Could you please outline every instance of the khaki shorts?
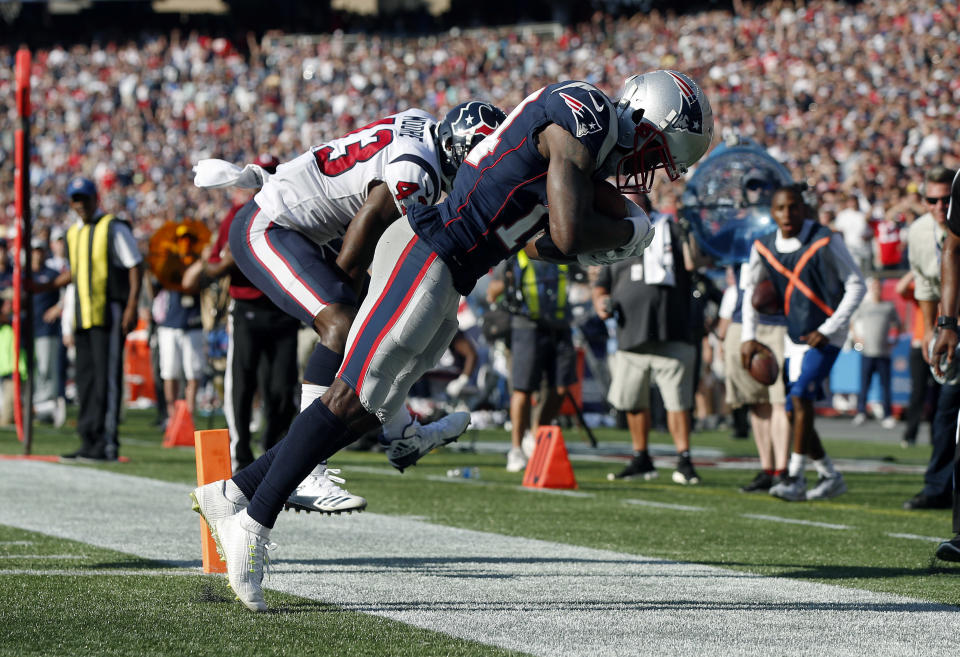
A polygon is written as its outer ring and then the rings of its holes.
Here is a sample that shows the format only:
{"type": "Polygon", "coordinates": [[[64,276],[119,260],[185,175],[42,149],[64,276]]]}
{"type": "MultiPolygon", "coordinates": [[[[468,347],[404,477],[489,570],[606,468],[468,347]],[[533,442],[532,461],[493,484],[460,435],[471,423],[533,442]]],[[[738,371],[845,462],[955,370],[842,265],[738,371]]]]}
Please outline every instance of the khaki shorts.
{"type": "Polygon", "coordinates": [[[696,354],[694,346],[684,342],[657,342],[646,345],[636,352],[617,351],[610,357],[611,383],[607,399],[614,408],[624,411],[637,411],[649,408],[651,379],[657,385],[667,411],[684,411],[691,408],[693,400],[693,370],[696,354]]]}
{"type": "MultiPolygon", "coordinates": [[[[773,386],[765,386],[757,381],[742,367],[740,355],[742,324],[732,322],[728,327],[724,341],[724,362],[726,373],[726,403],[733,408],[761,403],[781,404],[785,402],[785,391],[781,375],[773,386]]],[[[770,348],[774,354],[782,375],[784,362],[784,341],[787,327],[757,324],[757,340],[770,348]]]]}

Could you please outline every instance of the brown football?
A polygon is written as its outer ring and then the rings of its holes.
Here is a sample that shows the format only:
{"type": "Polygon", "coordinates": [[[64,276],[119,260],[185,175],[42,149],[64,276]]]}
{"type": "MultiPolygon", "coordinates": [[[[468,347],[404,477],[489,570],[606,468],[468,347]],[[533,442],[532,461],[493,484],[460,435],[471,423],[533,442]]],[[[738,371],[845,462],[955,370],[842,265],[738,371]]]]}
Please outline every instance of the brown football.
{"type": "Polygon", "coordinates": [[[750,362],[749,372],[752,377],[760,383],[764,385],[771,385],[775,383],[779,374],[779,367],[775,357],[771,349],[765,345],[761,344],[759,350],[755,352],[750,362]]]}
{"type": "Polygon", "coordinates": [[[783,314],[784,310],[782,301],[778,290],[770,279],[764,279],[755,286],[751,301],[754,308],[760,313],[770,315],[783,314]]]}

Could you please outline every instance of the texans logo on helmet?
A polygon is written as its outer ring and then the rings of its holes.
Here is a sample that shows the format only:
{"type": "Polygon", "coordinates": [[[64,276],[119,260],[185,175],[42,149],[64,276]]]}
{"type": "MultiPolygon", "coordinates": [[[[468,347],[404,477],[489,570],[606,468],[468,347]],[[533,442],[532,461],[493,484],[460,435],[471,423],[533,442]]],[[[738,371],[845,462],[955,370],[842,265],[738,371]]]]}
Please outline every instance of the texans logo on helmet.
{"type": "Polygon", "coordinates": [[[694,88],[685,80],[680,76],[668,70],[668,72],[680,91],[683,102],[679,117],[675,118],[674,125],[678,130],[683,130],[697,134],[703,134],[702,110],[694,88]]]}
{"type": "Polygon", "coordinates": [[[576,137],[579,138],[584,136],[601,130],[601,125],[593,111],[583,103],[569,95],[559,91],[560,97],[564,100],[565,104],[571,109],[577,124],[577,132],[576,137]]]}
{"type": "Polygon", "coordinates": [[[486,136],[493,133],[498,122],[497,118],[494,114],[492,107],[486,103],[472,102],[462,108],[454,124],[461,130],[465,131],[473,129],[474,133],[486,136]],[[481,123],[474,127],[474,112],[479,116],[481,123]]]}

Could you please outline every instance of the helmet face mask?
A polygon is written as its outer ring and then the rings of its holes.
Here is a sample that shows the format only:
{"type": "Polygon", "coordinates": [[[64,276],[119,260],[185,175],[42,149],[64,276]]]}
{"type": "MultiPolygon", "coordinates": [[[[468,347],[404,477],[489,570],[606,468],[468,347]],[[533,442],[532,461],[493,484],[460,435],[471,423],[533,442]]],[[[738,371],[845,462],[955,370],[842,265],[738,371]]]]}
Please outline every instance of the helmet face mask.
{"type": "Polygon", "coordinates": [[[506,117],[502,111],[490,103],[479,101],[468,101],[453,108],[435,127],[436,143],[441,166],[441,176],[444,188],[449,191],[457,171],[466,158],[472,148],[488,135],[493,133],[506,117]]]}
{"type": "Polygon", "coordinates": [[[673,71],[659,70],[626,79],[616,106],[619,122],[618,150],[626,153],[616,165],[617,185],[622,193],[647,193],[651,190],[656,170],[662,168],[672,182],[679,179],[709,148],[713,135],[713,114],[708,100],[693,80],[684,74],[673,71]]]}
{"type": "Polygon", "coordinates": [[[656,170],[663,168],[670,181],[675,181],[682,175],[682,171],[675,165],[664,134],[648,123],[642,123],[635,128],[632,149],[618,161],[616,169],[618,191],[625,194],[646,194],[651,191],[656,170]]]}

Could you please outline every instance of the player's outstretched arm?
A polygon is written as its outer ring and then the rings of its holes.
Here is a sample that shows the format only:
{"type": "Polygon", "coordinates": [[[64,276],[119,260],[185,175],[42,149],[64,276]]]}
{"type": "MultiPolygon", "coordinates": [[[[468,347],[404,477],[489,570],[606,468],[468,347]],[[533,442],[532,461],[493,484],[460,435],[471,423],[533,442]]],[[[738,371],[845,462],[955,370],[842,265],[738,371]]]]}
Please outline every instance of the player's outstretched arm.
{"type": "Polygon", "coordinates": [[[562,254],[568,255],[615,249],[625,244],[633,237],[634,229],[631,222],[608,217],[597,212],[594,208],[594,157],[584,145],[564,129],[555,124],[550,124],[541,132],[539,147],[541,152],[549,161],[547,177],[547,193],[550,213],[549,220],[549,233],[553,242],[562,254]]]}
{"type": "Polygon", "coordinates": [[[377,242],[388,226],[401,215],[393,199],[389,186],[382,182],[377,182],[370,189],[366,200],[351,221],[343,239],[343,244],[337,259],[337,264],[351,279],[358,291],[361,287],[364,275],[371,263],[377,242]]]}

